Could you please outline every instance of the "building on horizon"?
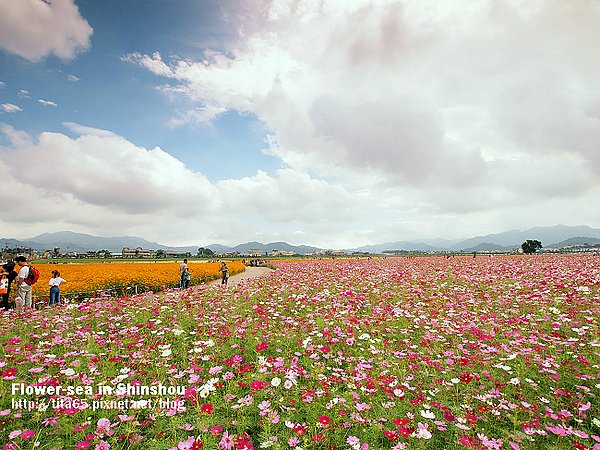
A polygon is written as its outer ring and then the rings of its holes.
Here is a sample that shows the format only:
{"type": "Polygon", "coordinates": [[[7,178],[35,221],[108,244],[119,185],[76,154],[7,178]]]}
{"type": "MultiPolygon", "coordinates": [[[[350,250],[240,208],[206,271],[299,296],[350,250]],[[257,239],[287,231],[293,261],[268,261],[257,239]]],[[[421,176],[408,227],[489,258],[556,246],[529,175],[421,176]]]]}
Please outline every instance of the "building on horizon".
{"type": "Polygon", "coordinates": [[[154,258],[156,255],[156,250],[148,249],[144,249],[140,247],[134,248],[136,249],[131,249],[127,247],[123,247],[121,254],[122,258],[154,258]]]}

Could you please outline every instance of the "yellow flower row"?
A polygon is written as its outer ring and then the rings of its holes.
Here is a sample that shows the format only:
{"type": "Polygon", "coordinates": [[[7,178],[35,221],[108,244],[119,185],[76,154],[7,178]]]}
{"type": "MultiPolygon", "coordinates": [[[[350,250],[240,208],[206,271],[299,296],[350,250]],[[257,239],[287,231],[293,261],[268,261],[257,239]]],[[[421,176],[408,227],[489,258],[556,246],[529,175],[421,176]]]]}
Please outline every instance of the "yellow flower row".
{"type": "MultiPolygon", "coordinates": [[[[179,282],[179,263],[171,262],[107,262],[101,263],[40,264],[35,266],[40,272],[40,278],[34,286],[33,293],[37,296],[47,296],[49,291],[48,283],[54,270],[58,270],[67,283],[60,285],[61,293],[65,294],[88,293],[111,289],[123,289],[130,286],[134,290],[136,286],[141,290],[158,290],[165,286],[176,286],[179,282]]],[[[187,263],[191,274],[192,284],[205,282],[219,277],[221,264],[217,262],[192,262],[187,263]]],[[[244,271],[246,266],[240,261],[231,261],[227,263],[231,275],[244,271]]]]}

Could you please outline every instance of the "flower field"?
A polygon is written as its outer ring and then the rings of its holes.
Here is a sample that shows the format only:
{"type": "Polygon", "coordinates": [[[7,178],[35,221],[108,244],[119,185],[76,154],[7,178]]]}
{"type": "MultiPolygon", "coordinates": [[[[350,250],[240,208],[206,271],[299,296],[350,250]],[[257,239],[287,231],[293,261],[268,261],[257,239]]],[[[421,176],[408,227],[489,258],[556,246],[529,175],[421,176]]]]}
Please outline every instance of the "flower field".
{"type": "MultiPolygon", "coordinates": [[[[175,262],[168,263],[136,262],[110,262],[112,263],[50,264],[34,264],[40,270],[40,280],[34,286],[34,295],[40,298],[47,297],[49,292],[48,281],[53,270],[58,270],[63,278],[67,280],[66,284],[61,285],[61,294],[69,296],[80,294],[84,297],[88,297],[92,294],[96,295],[102,291],[117,291],[122,292],[126,287],[131,289],[136,286],[143,291],[155,291],[162,290],[164,286],[176,287],[179,283],[179,263],[175,262]]],[[[188,264],[192,278],[192,284],[202,283],[220,277],[220,262],[209,263],[192,261],[188,264]]],[[[231,274],[242,272],[245,268],[241,261],[232,261],[227,263],[231,274]]]]}
{"type": "Polygon", "coordinates": [[[524,256],[345,260],[278,263],[277,270],[265,277],[247,280],[232,288],[203,285],[184,291],[174,290],[113,299],[106,298],[22,313],[9,312],[0,317],[0,441],[5,449],[259,449],[600,449],[600,256],[550,256],[524,256]]]}

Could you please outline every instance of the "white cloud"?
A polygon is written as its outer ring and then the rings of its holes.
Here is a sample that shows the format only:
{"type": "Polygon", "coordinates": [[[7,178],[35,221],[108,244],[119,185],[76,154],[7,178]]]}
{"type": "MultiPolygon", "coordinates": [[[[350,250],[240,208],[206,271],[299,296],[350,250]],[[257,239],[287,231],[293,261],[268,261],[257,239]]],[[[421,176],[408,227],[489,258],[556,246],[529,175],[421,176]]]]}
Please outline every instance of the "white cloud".
{"type": "Polygon", "coordinates": [[[24,89],[20,89],[17,94],[19,98],[26,99],[31,98],[28,91],[24,89]]]}
{"type": "Polygon", "coordinates": [[[38,102],[43,105],[46,106],[51,106],[55,107],[58,106],[55,102],[47,100],[39,99],[38,98],[38,102]]]}
{"type": "Polygon", "coordinates": [[[517,217],[521,228],[538,225],[598,223],[598,208],[591,208],[600,194],[598,186],[588,182],[592,177],[582,156],[572,171],[564,171],[565,161],[558,156],[539,161],[532,157],[526,165],[510,160],[496,161],[488,173],[492,181],[487,186],[464,188],[429,188],[395,186],[372,178],[369,186],[343,184],[316,178],[294,168],[281,169],[272,175],[260,170],[254,176],[210,182],[203,174],[191,170],[160,148],[146,149],[105,130],[69,123],[70,128],[84,134],[74,138],[58,133],[45,132],[35,138],[8,125],[0,125],[0,129],[11,145],[0,147],[0,170],[11,189],[0,192],[0,202],[5,205],[0,221],[4,236],[29,237],[43,232],[66,229],[98,235],[136,234],[165,244],[180,245],[236,244],[257,239],[266,242],[278,240],[327,248],[346,248],[364,244],[439,236],[460,237],[514,228],[517,217]],[[535,190],[552,191],[552,196],[540,203],[535,190]],[[27,199],[26,203],[14,201],[15,192],[27,199]]]}
{"type": "Polygon", "coordinates": [[[155,52],[152,56],[143,55],[139,53],[134,53],[125,55],[121,58],[123,61],[135,63],[140,65],[153,73],[157,75],[164,76],[172,76],[173,73],[169,66],[164,63],[161,56],[159,52],[155,52]]]}
{"type": "MultiPolygon", "coordinates": [[[[409,0],[401,3],[393,0],[245,1],[237,10],[228,9],[228,18],[238,29],[240,39],[224,53],[206,51],[203,61],[165,60],[157,53],[128,59],[159,75],[172,78],[172,85],[162,89],[194,101],[199,109],[234,110],[255,115],[270,131],[269,152],[290,168],[365,190],[381,204],[394,203],[396,195],[407,200],[399,213],[414,225],[435,217],[438,223],[469,222],[493,232],[501,220],[515,227],[537,218],[524,213],[523,203],[532,204],[539,221],[543,210],[553,208],[545,216],[564,223],[554,208],[577,204],[582,212],[600,186],[600,60],[595,55],[596,42],[600,42],[600,3],[551,0],[527,2],[409,0]]],[[[595,224],[600,224],[599,214],[588,212],[573,215],[595,224]]],[[[246,183],[261,184],[259,175],[246,183]]]]}
{"type": "Polygon", "coordinates": [[[262,25],[226,55],[207,52],[207,59],[199,62],[176,60],[167,65],[159,53],[128,58],[157,74],[179,80],[181,85],[173,89],[209,107],[209,111],[231,109],[256,114],[272,131],[278,144],[276,154],[289,164],[328,172],[328,165],[343,166],[352,171],[373,170],[397,184],[410,185],[480,183],[488,174],[487,158],[515,151],[524,154],[532,151],[578,153],[595,163],[600,124],[589,109],[600,104],[597,58],[593,58],[593,45],[585,45],[600,39],[600,30],[594,25],[600,18],[600,8],[590,3],[542,1],[536,7],[522,8],[518,3],[458,2],[443,7],[437,2],[354,1],[270,2],[266,22],[262,15],[255,20],[262,25]],[[539,30],[534,37],[529,36],[532,28],[539,30]]]}
{"type": "Polygon", "coordinates": [[[64,126],[70,131],[76,134],[81,135],[86,135],[102,137],[116,137],[116,135],[111,131],[83,125],[73,122],[63,122],[63,126],[64,126]]]}
{"type": "Polygon", "coordinates": [[[123,234],[125,229],[148,238],[166,242],[211,244],[213,240],[231,244],[250,239],[257,232],[261,231],[271,238],[277,234],[291,240],[297,239],[296,230],[300,227],[308,230],[308,238],[325,242],[327,238],[313,230],[324,227],[339,228],[355,219],[358,202],[345,190],[291,169],[280,170],[273,177],[261,171],[254,176],[236,180],[223,180],[212,184],[201,174],[190,170],[182,163],[158,147],[150,150],[137,146],[117,135],[98,133],[98,129],[69,125],[72,129],[92,131],[74,139],[59,133],[44,132],[36,139],[8,125],[1,125],[0,130],[10,141],[10,147],[0,147],[0,172],[7,174],[5,182],[15,189],[0,195],[0,201],[6,200],[16,192],[28,199],[26,203],[6,201],[0,225],[4,232],[23,237],[50,230],[70,229],[100,235],[123,234]]]}
{"type": "Polygon", "coordinates": [[[592,207],[600,194],[600,60],[595,55],[600,36],[600,4],[582,1],[539,0],[525,3],[517,1],[357,0],[226,0],[224,10],[239,39],[222,53],[207,49],[201,61],[164,57],[159,53],[132,53],[121,57],[160,77],[161,91],[171,96],[182,96],[193,107],[173,113],[170,125],[208,124],[231,109],[258,118],[269,132],[269,153],[281,159],[284,168],[273,174],[260,171],[244,178],[211,182],[159,148],[144,149],[109,131],[67,122],[63,125],[78,138],[47,132],[35,139],[4,125],[3,129],[13,144],[1,151],[0,172],[10,174],[7,182],[48,201],[36,206],[44,225],[36,225],[33,210],[11,206],[0,228],[15,229],[16,222],[24,229],[66,222],[81,231],[135,229],[137,234],[165,242],[238,243],[257,237],[333,247],[437,236],[457,237],[558,223],[600,225],[600,210],[592,207]],[[32,161],[26,172],[14,171],[18,160],[32,161]],[[48,174],[49,167],[57,167],[55,179],[48,174]]]}
{"type": "Polygon", "coordinates": [[[10,103],[2,103],[4,104],[0,104],[0,109],[5,112],[9,113],[13,113],[18,112],[23,110],[18,106],[10,103]]]}
{"type": "Polygon", "coordinates": [[[1,81],[0,82],[0,89],[3,89],[6,85],[7,84],[1,81]]]}
{"type": "Polygon", "coordinates": [[[174,116],[170,119],[169,124],[176,127],[189,124],[199,124],[210,125],[214,119],[215,119],[221,114],[227,112],[227,108],[216,106],[210,107],[210,105],[182,112],[174,116]]]}
{"type": "Polygon", "coordinates": [[[46,132],[41,134],[37,142],[28,141],[17,143],[11,152],[5,152],[3,158],[20,183],[31,185],[54,194],[72,198],[91,205],[102,206],[131,214],[182,211],[203,211],[211,202],[212,186],[205,178],[186,169],[184,165],[159,148],[148,150],[137,146],[116,135],[104,136],[84,135],[73,140],[62,134],[46,132]],[[27,171],[18,169],[27,166],[27,171]]]}
{"type": "Polygon", "coordinates": [[[333,186],[322,180],[315,179],[304,173],[291,169],[279,169],[275,178],[260,170],[254,177],[247,177],[237,180],[221,180],[217,185],[224,198],[228,199],[226,203],[233,206],[236,212],[250,217],[259,216],[273,224],[307,223],[348,221],[354,218],[359,208],[363,205],[341,186],[333,186]]]}
{"type": "Polygon", "coordinates": [[[80,78],[74,75],[70,74],[67,78],[69,82],[75,82],[80,81],[80,78]]]}
{"type": "Polygon", "coordinates": [[[82,18],[73,0],[53,0],[49,2],[38,0],[0,0],[0,9],[2,13],[0,17],[0,47],[9,52],[20,56],[31,61],[38,61],[49,54],[53,54],[62,59],[71,59],[80,51],[86,50],[89,46],[92,29],[88,22],[82,18]]]}

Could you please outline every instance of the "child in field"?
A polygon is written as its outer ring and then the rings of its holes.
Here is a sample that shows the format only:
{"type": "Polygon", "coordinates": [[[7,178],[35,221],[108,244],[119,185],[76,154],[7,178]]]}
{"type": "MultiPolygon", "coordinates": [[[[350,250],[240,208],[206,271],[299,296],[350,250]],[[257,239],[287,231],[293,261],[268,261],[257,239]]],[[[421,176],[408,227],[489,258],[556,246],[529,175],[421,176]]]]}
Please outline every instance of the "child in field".
{"type": "Polygon", "coordinates": [[[50,301],[48,305],[53,306],[59,303],[60,299],[60,287],[59,289],[60,284],[64,283],[67,281],[60,277],[60,272],[55,269],[52,273],[52,277],[49,282],[50,288],[50,301]]]}

